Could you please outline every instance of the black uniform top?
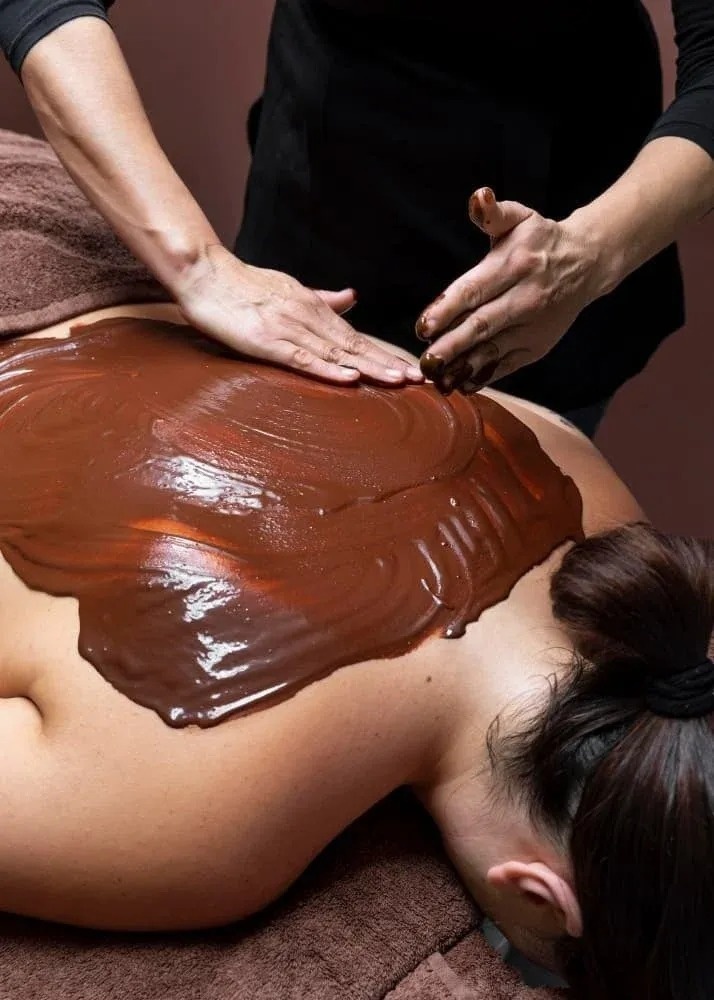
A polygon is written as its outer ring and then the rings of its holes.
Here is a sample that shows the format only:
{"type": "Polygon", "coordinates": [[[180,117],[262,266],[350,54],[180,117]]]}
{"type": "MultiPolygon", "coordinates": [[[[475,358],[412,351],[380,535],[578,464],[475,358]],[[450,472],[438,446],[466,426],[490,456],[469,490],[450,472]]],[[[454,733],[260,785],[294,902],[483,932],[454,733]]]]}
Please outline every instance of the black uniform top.
{"type": "MultiPolygon", "coordinates": [[[[709,0],[672,0],[679,52],[677,67],[677,95],[675,100],[659,118],[650,133],[650,138],[665,135],[679,136],[694,140],[714,157],[714,4],[709,0]]],[[[115,0],[0,0],[0,47],[17,73],[28,52],[43,37],[62,24],[81,16],[95,16],[107,20],[107,10],[115,0]]],[[[333,7],[357,12],[361,9],[381,14],[381,9],[391,7],[395,14],[399,5],[392,0],[330,0],[333,7]]],[[[473,59],[482,59],[484,45],[508,49],[508,43],[477,37],[468,40],[473,44],[473,59]]],[[[428,6],[434,6],[443,15],[444,7],[441,0],[412,0],[402,6],[412,14],[416,5],[428,17],[428,6]]],[[[606,27],[610,35],[619,31],[616,10],[612,23],[606,27]]],[[[606,48],[602,53],[605,69],[609,57],[606,48]]],[[[581,37],[580,44],[588,45],[588,37],[581,37]]],[[[519,26],[511,22],[509,35],[519,26]]],[[[598,19],[608,16],[603,11],[598,19]]]]}
{"type": "MultiPolygon", "coordinates": [[[[413,323],[419,311],[448,283],[476,263],[488,246],[466,218],[467,197],[476,186],[491,185],[499,197],[519,200],[550,217],[560,218],[596,197],[624,171],[646,140],[665,135],[689,138],[714,157],[714,3],[710,0],[672,0],[679,52],[676,99],[662,115],[660,61],[653,29],[640,0],[503,0],[498,4],[457,0],[276,0],[265,89],[253,141],[254,156],[237,253],[254,264],[282,269],[315,287],[356,287],[361,301],[350,317],[357,326],[414,350],[413,323]]],[[[669,248],[584,311],[550,356],[503,381],[503,388],[562,410],[603,399],[643,366],[654,349],[683,319],[681,280],[674,248],[669,248]]],[[[17,71],[31,46],[61,23],[84,14],[105,18],[108,4],[95,0],[0,0],[0,44],[17,71]]]]}

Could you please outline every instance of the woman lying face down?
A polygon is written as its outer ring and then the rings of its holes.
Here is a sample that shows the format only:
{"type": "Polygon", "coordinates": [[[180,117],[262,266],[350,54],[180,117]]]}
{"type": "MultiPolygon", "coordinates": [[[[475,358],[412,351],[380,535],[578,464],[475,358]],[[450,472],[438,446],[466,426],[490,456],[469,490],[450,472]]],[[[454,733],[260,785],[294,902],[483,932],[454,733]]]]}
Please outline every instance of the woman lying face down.
{"type": "Polygon", "coordinates": [[[711,980],[712,711],[714,682],[707,658],[714,606],[712,547],[658,534],[592,444],[554,415],[497,392],[441,397],[432,386],[337,388],[230,357],[179,324],[172,306],[128,306],[82,317],[72,333],[67,325],[0,345],[0,721],[7,745],[1,775],[0,906],[6,910],[89,926],[142,929],[203,927],[248,916],[278,896],[339,831],[395,787],[410,785],[439,825],[446,849],[477,901],[521,950],[566,972],[583,997],[703,998],[711,980]]]}

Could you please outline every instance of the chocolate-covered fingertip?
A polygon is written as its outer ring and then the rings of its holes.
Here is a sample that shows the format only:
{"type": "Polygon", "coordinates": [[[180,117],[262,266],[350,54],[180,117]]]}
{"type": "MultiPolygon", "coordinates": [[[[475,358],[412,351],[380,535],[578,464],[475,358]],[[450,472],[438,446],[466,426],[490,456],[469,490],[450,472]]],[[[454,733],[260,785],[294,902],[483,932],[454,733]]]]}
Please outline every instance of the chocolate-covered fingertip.
{"type": "Polygon", "coordinates": [[[430,338],[429,330],[430,322],[429,318],[423,313],[416,322],[415,327],[415,331],[417,338],[423,341],[428,341],[430,338]]]}
{"type": "Polygon", "coordinates": [[[445,360],[437,355],[430,352],[426,352],[420,357],[419,365],[421,373],[427,378],[436,381],[444,372],[446,364],[445,360]]]}

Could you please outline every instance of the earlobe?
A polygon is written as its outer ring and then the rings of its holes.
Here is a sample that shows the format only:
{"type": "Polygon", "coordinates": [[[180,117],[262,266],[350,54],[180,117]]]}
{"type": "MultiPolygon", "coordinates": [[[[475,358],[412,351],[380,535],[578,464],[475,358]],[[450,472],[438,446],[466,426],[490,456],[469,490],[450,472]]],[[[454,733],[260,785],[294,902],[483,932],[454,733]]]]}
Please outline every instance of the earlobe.
{"type": "Polygon", "coordinates": [[[493,886],[506,891],[529,896],[532,900],[547,904],[556,912],[560,914],[565,932],[572,937],[578,938],[582,936],[582,917],[579,905],[572,888],[567,881],[545,864],[538,862],[527,863],[516,861],[509,861],[493,867],[487,872],[487,881],[493,886]]]}

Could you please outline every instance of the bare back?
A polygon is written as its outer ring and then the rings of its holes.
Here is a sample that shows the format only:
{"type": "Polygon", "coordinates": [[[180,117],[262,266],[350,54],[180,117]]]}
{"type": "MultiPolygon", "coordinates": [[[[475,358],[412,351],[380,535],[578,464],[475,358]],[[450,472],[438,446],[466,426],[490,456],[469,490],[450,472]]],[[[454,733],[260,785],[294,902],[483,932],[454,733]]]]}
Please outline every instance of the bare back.
{"type": "MultiPolygon", "coordinates": [[[[557,636],[548,603],[548,580],[562,553],[556,553],[521,579],[507,599],[484,613],[460,639],[430,639],[408,655],[346,666],[279,703],[205,729],[173,729],[109,685],[77,652],[78,602],[29,590],[0,558],[0,720],[6,748],[1,774],[0,908],[95,926],[141,928],[193,926],[223,922],[252,913],[279,894],[341,829],[395,787],[416,779],[430,723],[446,708],[448,693],[468,675],[469,690],[480,692],[474,708],[474,731],[480,739],[493,714],[518,691],[557,636]]],[[[544,451],[577,485],[583,498],[585,532],[591,533],[643,516],[630,494],[587,439],[551,413],[494,392],[493,397],[534,431],[544,451]]],[[[177,319],[170,306],[106,309],[96,316],[140,314],[177,319]]]]}

